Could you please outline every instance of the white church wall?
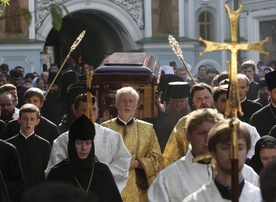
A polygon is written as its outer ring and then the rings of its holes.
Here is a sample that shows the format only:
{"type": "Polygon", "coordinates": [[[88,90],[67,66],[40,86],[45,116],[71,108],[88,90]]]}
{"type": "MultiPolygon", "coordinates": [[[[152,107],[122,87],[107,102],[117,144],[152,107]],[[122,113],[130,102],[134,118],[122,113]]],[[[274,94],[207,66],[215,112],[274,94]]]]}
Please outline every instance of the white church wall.
{"type": "Polygon", "coordinates": [[[10,69],[12,69],[16,66],[20,66],[24,67],[26,73],[37,71],[38,73],[41,72],[40,57],[40,49],[28,49],[29,44],[25,44],[24,47],[17,45],[17,48],[12,48],[10,44],[6,46],[2,44],[0,47],[0,64],[4,63],[8,64],[10,69]]]}

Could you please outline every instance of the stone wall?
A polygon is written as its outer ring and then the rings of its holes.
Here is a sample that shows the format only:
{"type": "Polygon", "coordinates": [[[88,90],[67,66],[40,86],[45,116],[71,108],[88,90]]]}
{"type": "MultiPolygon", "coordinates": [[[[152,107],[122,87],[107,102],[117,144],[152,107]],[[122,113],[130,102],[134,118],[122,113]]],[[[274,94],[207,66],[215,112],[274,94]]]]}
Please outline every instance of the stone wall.
{"type": "Polygon", "coordinates": [[[20,11],[21,8],[25,8],[28,9],[28,1],[24,0],[10,0],[10,5],[6,7],[1,7],[1,9],[6,14],[0,20],[0,39],[28,39],[29,27],[25,21],[20,11]]]}
{"type": "Polygon", "coordinates": [[[178,0],[152,0],[152,30],[153,36],[166,36],[169,34],[178,35],[179,31],[178,26],[179,22],[178,17],[178,0]]]}

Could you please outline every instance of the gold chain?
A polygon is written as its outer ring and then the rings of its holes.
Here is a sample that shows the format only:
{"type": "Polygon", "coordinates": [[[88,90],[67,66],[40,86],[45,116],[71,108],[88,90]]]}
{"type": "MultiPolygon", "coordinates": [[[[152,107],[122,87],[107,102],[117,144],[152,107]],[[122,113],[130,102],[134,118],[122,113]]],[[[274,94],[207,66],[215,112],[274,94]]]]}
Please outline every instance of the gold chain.
{"type": "Polygon", "coordinates": [[[72,171],[72,167],[71,169],[72,173],[74,177],[74,178],[79,186],[83,191],[85,191],[85,193],[87,193],[91,185],[92,180],[94,172],[94,163],[93,165],[92,172],[90,178],[88,186],[86,190],[87,191],[84,190],[80,183],[75,175],[73,169],[72,171]]]}

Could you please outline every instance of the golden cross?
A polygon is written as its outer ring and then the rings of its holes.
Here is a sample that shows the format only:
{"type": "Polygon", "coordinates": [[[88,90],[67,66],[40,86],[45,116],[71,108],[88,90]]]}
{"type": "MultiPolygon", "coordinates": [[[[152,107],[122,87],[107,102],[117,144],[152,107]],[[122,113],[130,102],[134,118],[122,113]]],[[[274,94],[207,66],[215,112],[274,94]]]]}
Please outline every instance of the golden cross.
{"type": "Polygon", "coordinates": [[[226,117],[231,116],[231,121],[229,122],[229,126],[232,130],[231,141],[231,157],[232,193],[232,201],[237,202],[239,201],[239,197],[238,182],[239,184],[238,173],[238,137],[239,121],[237,118],[237,114],[238,112],[242,115],[241,105],[240,102],[238,90],[237,73],[237,52],[240,50],[253,50],[258,51],[266,55],[270,55],[263,50],[263,44],[269,41],[269,37],[264,40],[256,43],[251,43],[244,44],[238,43],[237,39],[238,31],[238,25],[240,13],[243,6],[241,4],[237,11],[233,11],[229,9],[228,5],[224,5],[228,13],[230,22],[231,38],[231,43],[218,43],[205,40],[199,37],[199,40],[205,44],[206,48],[203,52],[199,53],[200,56],[207,52],[223,50],[231,50],[231,67],[228,62],[229,82],[230,80],[229,91],[229,98],[227,102],[225,113],[226,117]]]}
{"type": "Polygon", "coordinates": [[[240,50],[254,50],[264,54],[268,57],[269,53],[263,50],[263,44],[269,41],[269,40],[268,36],[265,40],[255,43],[238,43],[237,37],[238,33],[238,25],[240,13],[243,6],[244,5],[240,5],[239,9],[235,11],[231,10],[230,9],[228,5],[226,3],[225,7],[228,13],[229,18],[230,22],[231,38],[231,43],[218,43],[210,41],[204,40],[203,40],[200,36],[199,41],[204,43],[206,47],[204,51],[199,53],[199,57],[200,56],[207,52],[223,50],[230,50],[231,52],[231,70],[229,69],[230,65],[228,65],[228,69],[230,78],[229,79],[231,83],[229,91],[229,104],[230,110],[233,109],[235,110],[227,113],[232,113],[232,117],[237,115],[237,111],[239,111],[241,115],[242,113],[239,98],[238,92],[237,79],[237,52],[240,50]]]}

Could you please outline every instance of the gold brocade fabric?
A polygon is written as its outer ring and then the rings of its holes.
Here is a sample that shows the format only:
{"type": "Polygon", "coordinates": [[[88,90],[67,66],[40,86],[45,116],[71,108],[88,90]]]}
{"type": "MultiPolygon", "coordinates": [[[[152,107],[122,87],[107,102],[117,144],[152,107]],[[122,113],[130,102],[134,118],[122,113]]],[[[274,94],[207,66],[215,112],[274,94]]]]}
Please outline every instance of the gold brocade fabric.
{"type": "Polygon", "coordinates": [[[178,160],[182,157],[185,156],[188,150],[188,147],[189,143],[187,139],[185,126],[187,117],[187,115],[186,115],[179,120],[173,129],[172,133],[171,133],[163,153],[165,167],[169,166],[169,165],[178,160]]]}
{"type": "Polygon", "coordinates": [[[139,120],[135,119],[131,125],[125,126],[117,125],[116,118],[103,123],[101,124],[104,126],[110,128],[122,134],[124,141],[126,147],[131,154],[133,159],[137,159],[143,166],[143,170],[139,169],[143,173],[139,175],[139,179],[137,179],[138,173],[133,170],[129,170],[129,178],[126,187],[121,194],[124,202],[147,202],[147,189],[143,190],[137,184],[137,180],[141,182],[141,181],[146,183],[147,187],[149,187],[159,172],[164,168],[164,164],[163,159],[157,137],[153,128],[152,124],[139,120]]]}

